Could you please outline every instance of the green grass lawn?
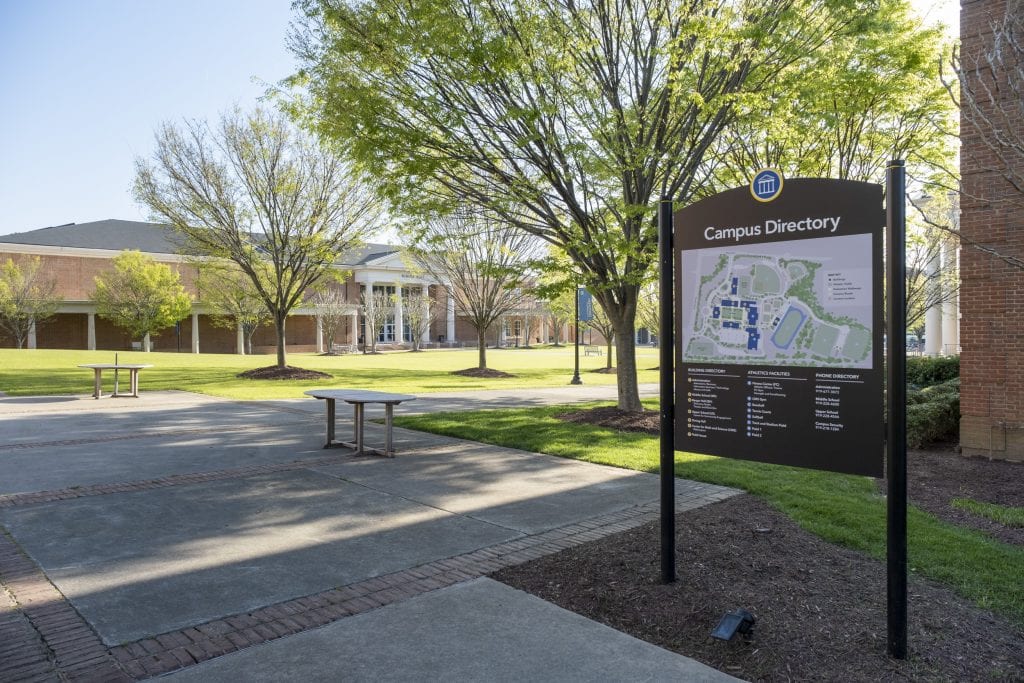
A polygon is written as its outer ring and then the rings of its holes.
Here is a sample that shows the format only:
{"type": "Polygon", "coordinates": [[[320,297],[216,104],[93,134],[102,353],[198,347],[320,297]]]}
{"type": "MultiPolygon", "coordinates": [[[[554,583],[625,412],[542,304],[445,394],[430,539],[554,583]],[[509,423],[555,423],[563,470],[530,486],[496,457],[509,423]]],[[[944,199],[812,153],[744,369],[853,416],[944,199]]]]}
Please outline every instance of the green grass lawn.
{"type": "MultiPolygon", "coordinates": [[[[676,453],[675,474],[680,477],[739,488],[760,497],[794,519],[801,526],[827,540],[883,559],[886,552],[886,505],[874,479],[685,453],[676,453]]],[[[566,407],[530,408],[396,417],[396,423],[403,427],[647,472],[658,472],[659,444],[657,437],[565,422],[552,417],[566,407]]],[[[911,506],[908,516],[909,567],[915,573],[946,584],[978,605],[1002,613],[1021,625],[1024,621],[1024,549],[995,541],[979,533],[949,524],[911,506]]]]}
{"type": "MultiPolygon", "coordinates": [[[[140,372],[141,390],[177,389],[236,399],[268,399],[301,397],[306,389],[333,386],[411,393],[568,385],[573,373],[573,347],[538,347],[530,349],[487,349],[488,367],[515,375],[505,379],[482,379],[452,375],[453,371],[477,366],[476,349],[385,353],[374,355],[352,354],[337,356],[322,356],[314,354],[289,354],[287,364],[332,374],[333,379],[303,381],[241,380],[237,375],[246,370],[275,364],[276,357],[271,355],[246,356],[213,354],[117,352],[122,363],[151,363],[154,367],[140,372]]],[[[78,364],[114,362],[114,351],[40,350],[0,349],[0,390],[12,396],[33,395],[84,394],[92,392],[92,372],[78,368],[78,364]]],[[[586,384],[615,384],[615,376],[590,372],[605,366],[605,357],[584,356],[581,351],[581,372],[586,384]]],[[[657,349],[641,348],[638,352],[639,382],[656,382],[658,372],[648,369],[657,365],[657,349]]],[[[104,372],[105,390],[109,390],[113,381],[111,373],[104,372]]]]}

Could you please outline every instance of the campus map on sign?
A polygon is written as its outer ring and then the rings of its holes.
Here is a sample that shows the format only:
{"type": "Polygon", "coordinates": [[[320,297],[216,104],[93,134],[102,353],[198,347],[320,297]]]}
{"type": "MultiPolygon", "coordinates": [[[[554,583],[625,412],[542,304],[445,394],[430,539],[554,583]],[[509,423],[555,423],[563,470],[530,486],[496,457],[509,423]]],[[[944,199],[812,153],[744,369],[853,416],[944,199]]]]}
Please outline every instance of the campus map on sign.
{"type": "Polygon", "coordinates": [[[682,251],[683,292],[693,297],[682,305],[682,353],[684,362],[701,362],[855,368],[872,368],[872,284],[871,261],[872,239],[870,233],[831,237],[682,251]]]}

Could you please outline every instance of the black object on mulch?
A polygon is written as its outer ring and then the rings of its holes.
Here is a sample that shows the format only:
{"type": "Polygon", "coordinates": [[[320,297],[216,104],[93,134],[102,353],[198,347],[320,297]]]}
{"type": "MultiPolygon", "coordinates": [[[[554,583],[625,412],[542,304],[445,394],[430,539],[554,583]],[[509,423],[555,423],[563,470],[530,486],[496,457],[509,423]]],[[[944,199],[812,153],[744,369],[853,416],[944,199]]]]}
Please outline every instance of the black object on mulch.
{"type": "Polygon", "coordinates": [[[487,368],[471,368],[457,371],[453,371],[452,374],[456,375],[480,378],[510,378],[516,376],[511,374],[487,368]]]}
{"type": "Polygon", "coordinates": [[[677,582],[667,585],[660,583],[660,527],[651,524],[496,573],[494,578],[636,637],[699,660],[722,671],[749,680],[818,680],[851,681],[905,679],[927,681],[1024,680],[1024,632],[1005,620],[976,607],[942,587],[913,577],[910,582],[909,617],[910,660],[898,661],[886,656],[886,584],[884,563],[824,541],[799,528],[792,520],[753,496],[743,495],[677,516],[677,582]],[[708,636],[721,617],[736,608],[746,608],[757,618],[751,637],[722,642],[708,636]]]}
{"type": "Polygon", "coordinates": [[[281,367],[275,365],[256,369],[248,370],[237,375],[238,378],[269,380],[299,380],[322,379],[329,379],[333,377],[332,375],[322,372],[289,366],[281,367]]]}

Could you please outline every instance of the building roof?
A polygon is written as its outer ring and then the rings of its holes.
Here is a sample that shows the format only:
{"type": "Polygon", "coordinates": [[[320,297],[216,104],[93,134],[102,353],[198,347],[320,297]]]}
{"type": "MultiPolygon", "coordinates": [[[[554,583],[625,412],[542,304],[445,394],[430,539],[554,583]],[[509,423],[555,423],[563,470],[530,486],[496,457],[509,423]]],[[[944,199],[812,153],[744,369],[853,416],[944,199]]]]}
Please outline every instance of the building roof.
{"type": "Polygon", "coordinates": [[[0,236],[0,243],[91,249],[102,249],[118,251],[131,249],[152,253],[179,253],[179,238],[168,225],[155,223],[109,219],[79,224],[74,223],[0,236]]]}
{"type": "MultiPolygon", "coordinates": [[[[0,243],[120,251],[127,249],[151,253],[176,254],[182,252],[183,239],[167,224],[109,219],[79,224],[74,223],[0,236],[0,243]]],[[[392,245],[368,243],[344,253],[338,260],[339,265],[350,266],[364,265],[382,257],[397,253],[402,248],[392,245]]]]}

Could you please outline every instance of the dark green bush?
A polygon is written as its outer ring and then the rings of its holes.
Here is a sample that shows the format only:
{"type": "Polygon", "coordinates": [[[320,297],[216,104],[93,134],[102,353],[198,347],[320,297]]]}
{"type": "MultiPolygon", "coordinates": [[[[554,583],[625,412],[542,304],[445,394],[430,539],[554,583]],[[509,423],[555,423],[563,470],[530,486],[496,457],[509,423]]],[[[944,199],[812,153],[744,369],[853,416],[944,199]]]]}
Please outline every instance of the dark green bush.
{"type": "Polygon", "coordinates": [[[956,438],[959,433],[960,410],[959,377],[922,389],[907,391],[907,445],[912,448],[920,448],[932,443],[956,438]]]}
{"type": "Polygon", "coordinates": [[[959,356],[921,356],[907,358],[907,382],[918,387],[925,387],[939,384],[960,376],[959,356]]]}

